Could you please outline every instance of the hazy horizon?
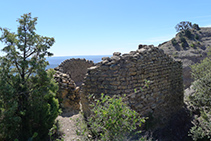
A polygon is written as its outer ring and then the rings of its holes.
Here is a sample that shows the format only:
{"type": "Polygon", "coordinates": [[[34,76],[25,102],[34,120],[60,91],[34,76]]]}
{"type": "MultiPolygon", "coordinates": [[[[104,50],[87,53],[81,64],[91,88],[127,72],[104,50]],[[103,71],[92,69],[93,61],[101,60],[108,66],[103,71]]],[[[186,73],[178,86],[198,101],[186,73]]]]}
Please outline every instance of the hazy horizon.
{"type": "Polygon", "coordinates": [[[87,55],[83,56],[65,56],[61,57],[63,56],[57,57],[59,56],[46,57],[46,59],[49,63],[51,65],[47,66],[47,69],[52,68],[54,68],[58,66],[64,61],[68,59],[70,59],[75,58],[75,59],[79,58],[94,61],[92,62],[97,63],[101,61],[102,57],[110,57],[113,55],[87,55]]]}

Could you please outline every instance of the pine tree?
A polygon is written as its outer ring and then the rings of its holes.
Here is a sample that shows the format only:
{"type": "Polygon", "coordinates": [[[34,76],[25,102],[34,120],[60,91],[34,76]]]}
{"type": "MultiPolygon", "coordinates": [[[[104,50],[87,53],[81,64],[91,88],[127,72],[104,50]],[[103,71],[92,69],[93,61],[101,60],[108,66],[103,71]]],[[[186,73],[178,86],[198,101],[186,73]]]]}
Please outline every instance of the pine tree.
{"type": "Polygon", "coordinates": [[[54,38],[44,37],[36,34],[35,30],[36,30],[35,26],[37,23],[37,18],[32,18],[30,13],[28,14],[24,14],[21,18],[17,20],[19,23],[17,33],[11,32],[5,28],[0,28],[2,35],[0,39],[6,46],[1,50],[7,54],[4,56],[0,57],[0,139],[8,140],[12,140],[16,139],[21,140],[44,140],[47,138],[49,129],[52,127],[55,119],[58,115],[60,111],[58,101],[55,97],[58,89],[58,86],[53,78],[54,71],[52,70],[46,71],[46,67],[49,63],[45,60],[45,56],[50,56],[54,55],[47,50],[55,43],[54,38]]]}

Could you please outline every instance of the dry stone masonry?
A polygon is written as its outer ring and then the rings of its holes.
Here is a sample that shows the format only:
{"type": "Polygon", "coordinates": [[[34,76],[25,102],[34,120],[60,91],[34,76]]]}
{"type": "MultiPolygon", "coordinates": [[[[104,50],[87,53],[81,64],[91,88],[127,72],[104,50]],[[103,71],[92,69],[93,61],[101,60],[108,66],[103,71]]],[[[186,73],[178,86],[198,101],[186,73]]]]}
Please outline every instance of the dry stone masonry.
{"type": "Polygon", "coordinates": [[[129,52],[131,53],[121,55],[119,52],[115,52],[112,57],[108,57],[102,58],[101,62],[89,68],[80,92],[83,111],[87,117],[90,112],[89,105],[90,101],[88,101],[87,96],[92,93],[97,99],[103,93],[110,96],[117,95],[122,95],[126,94],[125,102],[131,107],[139,113],[144,116],[148,116],[150,114],[159,121],[159,124],[165,124],[170,117],[183,107],[183,91],[182,68],[182,63],[179,61],[175,61],[161,50],[156,47],[152,46],[140,45],[138,50],[129,52]],[[146,87],[146,82],[150,86],[146,87]]]}
{"type": "Polygon", "coordinates": [[[59,71],[70,75],[71,79],[75,82],[77,86],[80,86],[82,83],[84,79],[85,75],[87,72],[87,68],[88,68],[94,65],[93,61],[91,61],[83,59],[73,59],[75,58],[66,60],[59,65],[56,69],[59,70],[59,71]]]}
{"type": "Polygon", "coordinates": [[[76,85],[73,80],[68,76],[70,75],[61,72],[55,69],[56,71],[55,76],[54,74],[54,79],[58,82],[59,86],[59,90],[57,94],[57,96],[60,102],[60,104],[62,108],[64,113],[68,113],[69,112],[73,113],[80,110],[80,106],[79,101],[80,103],[79,91],[79,87],[76,87],[76,85]]]}

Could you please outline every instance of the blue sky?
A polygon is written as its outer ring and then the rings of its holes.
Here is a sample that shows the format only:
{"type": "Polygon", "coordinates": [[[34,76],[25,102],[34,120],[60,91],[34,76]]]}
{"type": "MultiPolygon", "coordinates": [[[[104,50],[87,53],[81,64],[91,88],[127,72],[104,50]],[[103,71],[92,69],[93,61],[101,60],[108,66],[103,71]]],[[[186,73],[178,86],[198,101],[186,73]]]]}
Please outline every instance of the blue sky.
{"type": "MultiPolygon", "coordinates": [[[[128,52],[132,50],[136,50],[139,44],[152,44],[157,45],[174,37],[176,33],[175,26],[181,21],[190,21],[198,24],[201,26],[211,26],[211,0],[205,0],[198,1],[194,0],[179,0],[175,1],[165,0],[35,0],[6,0],[1,2],[0,15],[0,27],[6,27],[10,29],[14,32],[16,32],[18,24],[16,21],[22,14],[31,12],[33,17],[38,17],[37,33],[44,36],[54,37],[56,41],[54,45],[51,49],[55,56],[95,55],[109,55],[116,51],[124,53],[128,52]]],[[[3,49],[3,44],[0,44],[0,49],[3,49]]]]}

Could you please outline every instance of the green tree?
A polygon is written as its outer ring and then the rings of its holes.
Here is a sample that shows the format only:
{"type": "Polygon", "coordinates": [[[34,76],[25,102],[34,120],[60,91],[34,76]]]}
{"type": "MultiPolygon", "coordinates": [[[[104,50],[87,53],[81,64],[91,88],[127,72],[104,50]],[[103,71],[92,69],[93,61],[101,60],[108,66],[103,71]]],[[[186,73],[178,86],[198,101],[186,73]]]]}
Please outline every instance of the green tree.
{"type": "Polygon", "coordinates": [[[177,24],[175,28],[177,32],[188,30],[192,28],[192,23],[188,21],[184,21],[180,22],[179,24],[177,24]]]}
{"type": "Polygon", "coordinates": [[[54,55],[47,50],[55,43],[54,38],[44,37],[39,35],[35,33],[36,28],[34,27],[37,23],[37,18],[32,18],[30,13],[28,14],[24,14],[21,18],[17,20],[19,23],[17,33],[11,32],[5,28],[0,28],[2,32],[0,39],[6,46],[2,49],[7,55],[0,57],[0,127],[0,139],[8,140],[12,140],[17,139],[22,141],[29,140],[44,140],[47,138],[49,130],[53,125],[55,119],[58,115],[60,111],[58,101],[55,97],[58,87],[53,77],[54,71],[52,70],[46,71],[46,67],[49,63],[45,60],[45,56],[50,56],[54,55]]]}
{"type": "Polygon", "coordinates": [[[194,125],[190,130],[193,140],[203,139],[206,140],[211,140],[211,93],[211,59],[210,57],[206,57],[201,63],[196,64],[192,66],[192,75],[194,79],[193,87],[195,91],[195,93],[189,97],[191,105],[194,107],[194,111],[192,112],[196,113],[194,117],[194,125]]]}

